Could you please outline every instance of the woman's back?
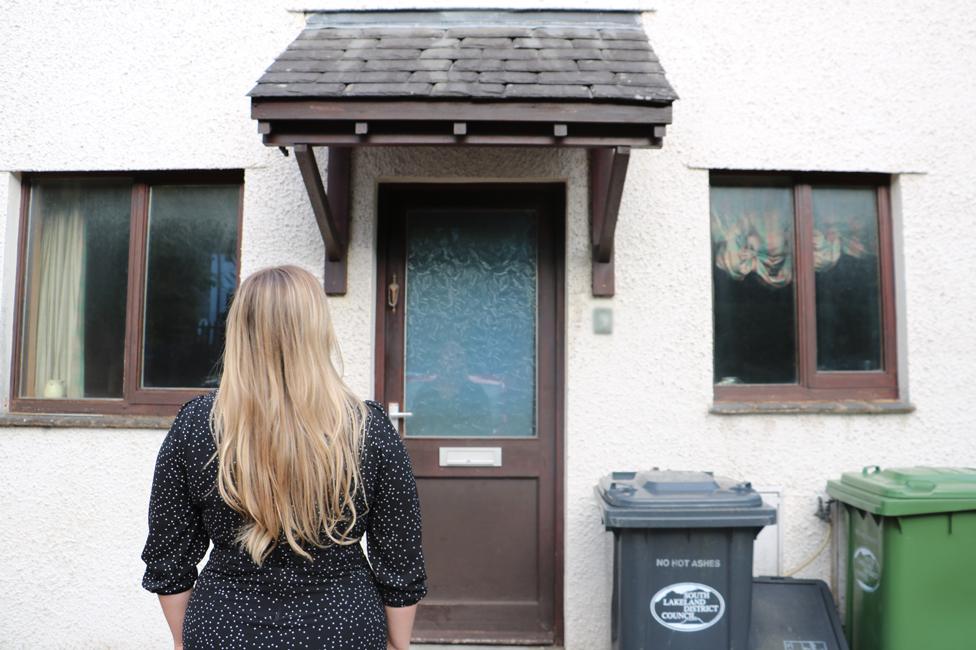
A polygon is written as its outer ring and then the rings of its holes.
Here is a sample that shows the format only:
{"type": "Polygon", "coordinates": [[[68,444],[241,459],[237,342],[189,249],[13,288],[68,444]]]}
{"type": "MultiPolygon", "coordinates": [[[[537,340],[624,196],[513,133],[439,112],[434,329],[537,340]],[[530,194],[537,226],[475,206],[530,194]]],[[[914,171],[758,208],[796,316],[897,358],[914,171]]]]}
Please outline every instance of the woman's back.
{"type": "Polygon", "coordinates": [[[263,647],[365,649],[386,648],[386,624],[383,606],[401,607],[418,602],[426,593],[421,540],[419,504],[409,459],[397,432],[378,403],[367,401],[368,415],[361,466],[362,488],[356,498],[360,515],[350,537],[367,537],[373,576],[360,545],[327,544],[324,548],[304,547],[315,558],[312,562],[295,553],[282,539],[260,567],[233,542],[244,519],[224,502],[216,489],[216,464],[207,462],[216,449],[207,419],[216,390],[185,403],[159,451],[150,504],[149,534],[142,557],[147,565],[142,586],[153,593],[170,594],[193,589],[184,624],[184,647],[263,647]],[[202,560],[212,539],[214,548],[198,580],[196,565],[202,560]]]}
{"type": "Polygon", "coordinates": [[[425,572],[421,548],[420,509],[410,461],[396,429],[378,403],[361,401],[344,382],[338,369],[337,345],[326,296],[316,277],[300,267],[287,265],[257,270],[239,286],[228,313],[220,388],[183,404],[158,454],[150,499],[149,532],[142,558],[147,564],[142,586],[158,594],[176,644],[190,648],[231,647],[368,649],[407,648],[415,605],[425,594],[425,572]],[[197,567],[212,540],[215,548],[198,581],[197,567]],[[370,563],[358,542],[366,535],[370,563]]]}

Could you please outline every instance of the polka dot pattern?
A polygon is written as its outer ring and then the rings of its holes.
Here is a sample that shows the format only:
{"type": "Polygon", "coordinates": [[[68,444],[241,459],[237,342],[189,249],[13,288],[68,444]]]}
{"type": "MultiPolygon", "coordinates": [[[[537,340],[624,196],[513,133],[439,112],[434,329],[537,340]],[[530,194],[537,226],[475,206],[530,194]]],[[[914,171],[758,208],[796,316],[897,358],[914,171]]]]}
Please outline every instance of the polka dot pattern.
{"type": "Polygon", "coordinates": [[[260,568],[233,543],[234,533],[244,519],[223,501],[216,487],[217,462],[206,463],[216,448],[207,422],[215,390],[183,404],[157,455],[149,507],[149,532],[142,556],[146,566],[141,586],[156,594],[173,594],[192,589],[183,628],[185,650],[200,648],[277,648],[358,650],[385,650],[387,636],[384,606],[400,607],[416,603],[426,595],[426,574],[422,552],[420,507],[411,464],[400,436],[381,405],[367,400],[366,438],[361,463],[362,488],[355,497],[360,517],[351,535],[367,538],[368,558],[360,544],[305,548],[314,558],[310,561],[294,553],[281,536],[279,544],[260,568]],[[213,546],[208,562],[198,576],[196,568],[212,542],[213,546]]]}

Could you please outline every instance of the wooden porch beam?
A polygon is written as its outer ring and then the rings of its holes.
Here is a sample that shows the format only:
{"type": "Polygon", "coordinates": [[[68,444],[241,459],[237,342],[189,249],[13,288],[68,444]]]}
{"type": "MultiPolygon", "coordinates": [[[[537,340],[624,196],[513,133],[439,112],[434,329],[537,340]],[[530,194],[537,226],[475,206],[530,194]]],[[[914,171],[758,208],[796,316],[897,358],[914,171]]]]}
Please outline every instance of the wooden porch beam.
{"type": "Polygon", "coordinates": [[[382,133],[357,136],[352,133],[289,132],[276,130],[263,135],[263,143],[268,146],[293,146],[297,143],[306,143],[318,146],[400,146],[456,145],[546,147],[579,147],[583,148],[625,146],[636,148],[661,148],[662,141],[646,135],[634,134],[608,135],[586,135],[557,137],[550,130],[548,134],[473,134],[469,122],[466,135],[462,136],[451,134],[452,125],[448,124],[442,134],[412,133],[382,133]]]}
{"type": "Polygon", "coordinates": [[[486,102],[451,100],[436,101],[412,100],[326,100],[286,98],[253,98],[251,104],[251,117],[256,120],[311,120],[372,122],[370,121],[430,121],[435,115],[437,120],[455,122],[497,121],[620,124],[667,124],[672,122],[672,109],[670,105],[628,105],[590,101],[580,102],[512,101],[486,102]]]}
{"type": "Polygon", "coordinates": [[[630,147],[624,146],[589,149],[589,158],[592,266],[592,296],[609,297],[614,295],[614,242],[616,223],[630,156],[630,147]]]}
{"type": "Polygon", "coordinates": [[[322,239],[325,245],[326,256],[324,274],[325,292],[330,295],[345,295],[347,283],[347,254],[349,230],[350,184],[350,172],[351,152],[348,147],[328,147],[327,190],[323,183],[312,147],[306,144],[295,144],[294,149],[295,155],[322,239]]]}

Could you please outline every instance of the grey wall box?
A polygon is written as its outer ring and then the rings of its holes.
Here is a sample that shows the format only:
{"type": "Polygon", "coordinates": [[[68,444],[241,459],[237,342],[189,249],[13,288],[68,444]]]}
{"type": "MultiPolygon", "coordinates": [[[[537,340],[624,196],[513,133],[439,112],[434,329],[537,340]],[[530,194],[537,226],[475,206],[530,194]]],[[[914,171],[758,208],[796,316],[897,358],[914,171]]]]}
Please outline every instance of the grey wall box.
{"type": "Polygon", "coordinates": [[[611,334],[613,329],[613,314],[612,309],[605,307],[593,308],[593,329],[595,334],[611,334]]]}
{"type": "Polygon", "coordinates": [[[701,650],[705,649],[746,650],[752,602],[753,541],[763,526],[776,522],[776,510],[766,505],[751,485],[703,472],[651,471],[641,472],[616,472],[601,479],[596,489],[605,528],[614,534],[613,590],[611,612],[613,650],[701,650]]]}

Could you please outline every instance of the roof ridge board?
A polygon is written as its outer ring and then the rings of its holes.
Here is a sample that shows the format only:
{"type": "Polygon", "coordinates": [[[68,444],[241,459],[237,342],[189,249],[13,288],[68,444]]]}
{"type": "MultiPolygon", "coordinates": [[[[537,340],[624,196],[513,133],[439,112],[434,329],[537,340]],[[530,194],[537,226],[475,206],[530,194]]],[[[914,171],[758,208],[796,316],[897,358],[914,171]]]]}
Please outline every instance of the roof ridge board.
{"type": "Polygon", "coordinates": [[[639,11],[598,9],[590,10],[575,9],[571,10],[507,9],[498,10],[478,9],[433,10],[347,10],[339,11],[319,10],[307,12],[306,29],[337,27],[392,27],[396,28],[429,27],[499,26],[528,27],[534,23],[539,27],[577,26],[642,29],[639,11]]]}

